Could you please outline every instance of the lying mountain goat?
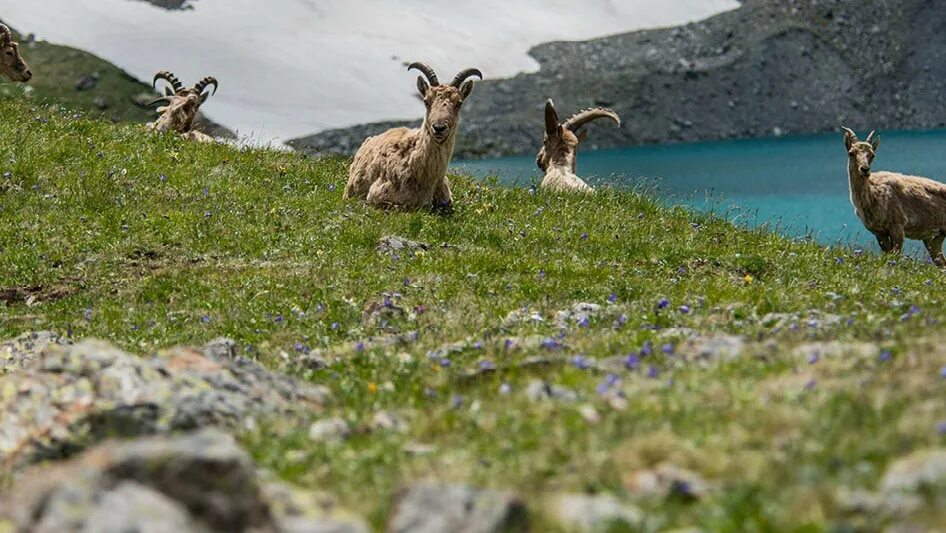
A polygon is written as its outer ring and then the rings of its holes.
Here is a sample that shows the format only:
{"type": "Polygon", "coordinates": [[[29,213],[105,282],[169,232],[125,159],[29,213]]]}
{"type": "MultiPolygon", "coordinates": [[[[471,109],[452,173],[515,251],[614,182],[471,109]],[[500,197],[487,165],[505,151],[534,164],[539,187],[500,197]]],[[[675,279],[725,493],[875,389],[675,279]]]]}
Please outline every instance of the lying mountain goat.
{"type": "Polygon", "coordinates": [[[153,80],[153,87],[157,85],[158,80],[165,80],[171,85],[165,89],[165,96],[151,103],[167,102],[167,105],[156,109],[162,115],[153,123],[148,124],[149,129],[159,132],[172,131],[179,133],[185,138],[201,142],[213,142],[213,138],[201,132],[193,131],[193,123],[199,109],[211,94],[215,94],[219,84],[216,79],[208,76],[201,80],[193,88],[185,88],[179,80],[172,72],[162,71],[156,74],[153,80]],[[212,85],[213,93],[207,93],[203,91],[212,85]]]}
{"type": "Polygon", "coordinates": [[[423,63],[412,63],[407,70],[417,69],[427,78],[417,77],[417,87],[427,108],[426,116],[420,129],[396,128],[365,140],[353,160],[344,196],[365,201],[374,207],[415,209],[427,208],[450,209],[453,197],[445,174],[453,153],[461,106],[473,91],[474,81],[467,79],[475,75],[482,80],[482,73],[476,69],[467,69],[460,72],[449,85],[441,85],[433,69],[423,63]]]}
{"type": "Polygon", "coordinates": [[[587,138],[588,130],[580,130],[584,125],[596,119],[607,118],[620,125],[620,117],[613,111],[601,108],[586,110],[575,115],[563,124],[560,121],[551,99],[546,101],[545,114],[545,130],[543,146],[537,156],[536,163],[545,174],[540,188],[559,191],[573,190],[587,192],[593,192],[592,188],[576,175],[577,155],[578,146],[587,138]]]}
{"type": "Polygon", "coordinates": [[[27,82],[33,77],[30,69],[23,59],[19,52],[19,44],[13,41],[13,36],[11,30],[6,26],[0,23],[0,73],[8,78],[12,81],[23,82],[27,82]]]}
{"type": "Polygon", "coordinates": [[[946,237],[946,184],[924,178],[888,172],[870,172],[880,141],[872,132],[863,143],[851,129],[845,128],[844,144],[848,154],[848,171],[851,199],[857,215],[868,230],[875,235],[883,252],[901,253],[905,237],[923,241],[933,261],[941,267],[946,266],[946,259],[943,254],[943,244],[946,237]]]}

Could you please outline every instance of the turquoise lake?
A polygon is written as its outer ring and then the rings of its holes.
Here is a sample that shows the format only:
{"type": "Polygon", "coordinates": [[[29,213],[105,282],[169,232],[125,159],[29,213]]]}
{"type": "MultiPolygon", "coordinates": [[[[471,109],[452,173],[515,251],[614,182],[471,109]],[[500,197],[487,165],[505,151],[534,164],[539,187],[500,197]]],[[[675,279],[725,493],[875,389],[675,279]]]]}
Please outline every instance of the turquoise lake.
{"type": "MultiPolygon", "coordinates": [[[[577,171],[592,187],[607,184],[651,191],[668,204],[714,211],[737,224],[755,226],[764,224],[790,237],[811,237],[825,244],[848,244],[879,252],[873,236],[863,228],[850,203],[842,134],[655,146],[580,152],[577,171]]],[[[889,170],[946,181],[946,130],[880,132],[881,142],[874,170],[889,170]]],[[[505,185],[529,186],[541,178],[533,156],[474,161],[458,161],[454,166],[481,177],[496,176],[505,185]]],[[[923,249],[922,244],[912,242],[908,249],[912,255],[923,249]]]]}

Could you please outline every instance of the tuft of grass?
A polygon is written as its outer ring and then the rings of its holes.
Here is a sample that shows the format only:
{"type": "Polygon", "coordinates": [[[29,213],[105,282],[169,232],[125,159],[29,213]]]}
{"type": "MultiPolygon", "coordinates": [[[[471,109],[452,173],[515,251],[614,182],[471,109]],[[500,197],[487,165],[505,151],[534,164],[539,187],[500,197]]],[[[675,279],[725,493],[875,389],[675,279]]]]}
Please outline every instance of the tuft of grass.
{"type": "MultiPolygon", "coordinates": [[[[342,200],[347,161],[309,159],[292,153],[191,144],[171,135],[149,135],[139,126],[110,125],[63,110],[0,99],[0,337],[46,328],[110,340],[131,351],[148,352],[174,344],[200,344],[219,336],[233,337],[252,356],[332,388],[338,400],[323,415],[342,417],[357,430],[343,443],[312,443],[306,430],[270,421],[241,437],[261,464],[295,483],[335,493],[350,507],[383,524],[397,489],[415,479],[433,478],[516,490],[534,502],[553,491],[610,492],[643,508],[648,532],[693,525],[707,531],[819,531],[888,523],[889,515],[861,522],[841,505],[843,491],[875,490],[887,464],[911,450],[944,444],[936,424],[946,419],[941,369],[946,363],[938,326],[945,317],[943,274],[925,263],[789,240],[767,231],[741,229],[708,215],[662,206],[649,196],[605,189],[594,195],[550,194],[524,189],[494,187],[453,175],[456,210],[451,216],[380,212],[342,200]],[[700,475],[710,488],[699,500],[634,495],[633,476],[663,463],[700,475]],[[680,327],[705,335],[737,335],[747,340],[741,357],[688,359],[680,327]],[[598,303],[603,311],[589,321],[562,329],[552,324],[555,313],[579,302],[598,303]],[[391,256],[374,251],[379,238],[392,234],[431,244],[429,250],[391,256]],[[576,392],[578,401],[531,401],[525,391],[538,378],[576,392]],[[394,411],[409,423],[405,433],[370,430],[376,412],[394,411]],[[623,357],[640,354],[635,368],[596,371],[580,362],[623,357]],[[512,310],[536,312],[545,320],[502,324],[512,310]],[[410,331],[409,342],[385,348],[371,339],[410,331]],[[306,370],[293,363],[322,356],[329,367],[306,370]],[[436,352],[446,344],[469,339],[469,347],[457,353],[436,352]],[[821,344],[835,341],[849,346],[832,357],[821,344]],[[530,335],[556,340],[543,347],[527,344],[530,335]],[[503,370],[476,373],[485,360],[503,370]],[[522,364],[535,355],[547,358],[543,366],[522,364]]],[[[942,523],[944,491],[930,488],[915,518],[922,524],[942,523]]]]}

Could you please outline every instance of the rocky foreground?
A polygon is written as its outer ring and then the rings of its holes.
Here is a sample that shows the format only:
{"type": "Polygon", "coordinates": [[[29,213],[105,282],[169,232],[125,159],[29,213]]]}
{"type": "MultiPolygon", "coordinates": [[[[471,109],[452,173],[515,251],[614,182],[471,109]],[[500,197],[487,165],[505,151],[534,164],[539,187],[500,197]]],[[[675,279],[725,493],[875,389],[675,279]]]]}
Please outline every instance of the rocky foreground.
{"type": "MultiPolygon", "coordinates": [[[[100,341],[74,343],[56,334],[40,331],[0,344],[0,464],[8,481],[0,497],[0,531],[66,532],[173,531],[333,532],[353,533],[370,531],[368,521],[342,508],[332,495],[293,487],[258,469],[233,436],[264,422],[277,429],[307,424],[314,443],[345,439],[350,431],[345,420],[320,418],[321,410],[334,400],[328,389],[273,372],[239,354],[235,342],[219,338],[200,349],[178,348],[139,358],[100,341]]],[[[551,493],[529,508],[515,492],[428,480],[407,485],[400,491],[385,529],[392,532],[485,532],[528,531],[534,518],[568,531],[597,531],[611,523],[639,528],[647,519],[636,506],[605,494],[551,493]]],[[[836,496],[855,513],[879,513],[888,517],[914,514],[923,504],[923,490],[946,481],[946,451],[922,449],[890,464],[876,493],[852,492],[836,496]]],[[[666,463],[635,474],[629,484],[635,493],[697,500],[717,489],[694,472],[666,463]]],[[[723,335],[704,337],[690,331],[667,331],[690,340],[680,345],[679,356],[695,363],[763,354],[764,347],[752,345],[742,338],[723,335]]],[[[871,360],[878,356],[875,346],[826,343],[797,347],[798,356],[871,360]]],[[[571,403],[579,399],[572,390],[537,380],[525,393],[535,402],[571,403]]],[[[582,303],[560,312],[553,319],[566,328],[601,316],[601,305],[582,303]]],[[[622,372],[630,362],[619,357],[613,361],[588,359],[583,366],[603,372],[622,372]]],[[[406,421],[391,413],[378,412],[372,431],[397,431],[406,421]]],[[[535,319],[535,313],[519,309],[508,316],[503,327],[535,319]]],[[[554,356],[533,358],[521,364],[539,367],[559,364],[554,356]]],[[[444,357],[467,348],[454,342],[430,357],[444,357]]],[[[621,396],[610,399],[613,409],[624,410],[621,396]]],[[[772,323],[799,320],[792,316],[772,316],[772,323]]],[[[599,416],[593,408],[581,414],[590,421],[599,416]]],[[[533,344],[540,352],[550,340],[537,339],[533,344]]],[[[530,346],[530,339],[516,339],[515,345],[530,346]]],[[[484,367],[469,376],[498,370],[484,367]]],[[[833,320],[829,315],[809,320],[833,320]]]]}
{"type": "MultiPolygon", "coordinates": [[[[613,108],[624,118],[622,127],[594,126],[587,148],[623,147],[646,144],[763,137],[836,131],[841,124],[860,129],[935,128],[945,125],[946,36],[939,29],[946,25],[946,11],[940,3],[920,0],[848,2],[843,0],[748,0],[739,9],[681,27],[636,32],[583,42],[559,42],[540,45],[530,52],[542,67],[537,73],[481,83],[464,107],[462,128],[457,147],[457,157],[476,158],[535,153],[541,144],[544,99],[552,97],[563,114],[598,105],[613,108]]],[[[293,147],[314,154],[353,154],[365,137],[402,123],[379,123],[320,133],[290,142],[293,147]]],[[[421,108],[404,112],[420,114],[421,108]]]]}

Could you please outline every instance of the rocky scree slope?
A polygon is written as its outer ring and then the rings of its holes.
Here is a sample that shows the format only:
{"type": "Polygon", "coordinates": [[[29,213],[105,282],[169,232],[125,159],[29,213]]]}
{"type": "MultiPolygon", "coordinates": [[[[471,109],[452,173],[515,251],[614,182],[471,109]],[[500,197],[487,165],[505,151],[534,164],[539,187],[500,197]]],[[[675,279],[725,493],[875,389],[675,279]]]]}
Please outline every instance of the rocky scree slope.
{"type": "MultiPolygon", "coordinates": [[[[620,129],[595,125],[587,148],[598,148],[814,133],[836,130],[840,124],[863,129],[931,128],[946,125],[946,34],[937,30],[946,24],[946,11],[939,2],[924,0],[846,2],[838,0],[749,0],[737,9],[699,22],[679,27],[635,32],[583,42],[557,42],[540,45],[530,52],[542,67],[537,73],[481,83],[465,108],[456,157],[477,158],[534,153],[541,144],[543,104],[549,96],[564,113],[594,106],[612,107],[625,119],[620,129]]],[[[314,154],[352,154],[365,138],[397,124],[388,122],[324,132],[289,142],[293,147],[314,154]]]]}

